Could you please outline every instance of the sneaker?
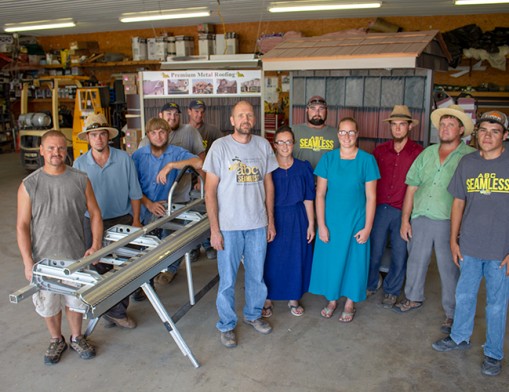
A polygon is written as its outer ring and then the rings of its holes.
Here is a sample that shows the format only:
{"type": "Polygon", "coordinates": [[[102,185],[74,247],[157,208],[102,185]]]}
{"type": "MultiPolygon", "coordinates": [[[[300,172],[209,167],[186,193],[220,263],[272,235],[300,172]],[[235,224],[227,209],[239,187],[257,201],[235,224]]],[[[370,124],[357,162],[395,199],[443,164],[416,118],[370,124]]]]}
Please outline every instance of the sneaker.
{"type": "Polygon", "coordinates": [[[50,344],[44,356],[44,363],[47,365],[52,365],[58,363],[60,359],[63,352],[67,349],[67,345],[63,336],[60,338],[54,338],[50,339],[50,344]]]}
{"type": "Polygon", "coordinates": [[[242,321],[246,324],[250,325],[258,332],[264,334],[268,334],[272,332],[272,328],[270,324],[266,321],[261,318],[254,320],[249,320],[245,319],[242,321]]]}
{"type": "Polygon", "coordinates": [[[433,349],[440,352],[446,352],[454,350],[462,350],[469,349],[470,347],[470,342],[468,342],[464,341],[458,344],[449,336],[446,337],[446,338],[439,340],[432,344],[433,349]]]}
{"type": "Polygon", "coordinates": [[[130,329],[134,329],[137,325],[135,321],[127,316],[126,316],[122,318],[115,318],[106,314],[102,316],[106,323],[105,326],[107,328],[111,328],[117,326],[121,328],[130,329]]]}
{"type": "Polygon", "coordinates": [[[385,294],[383,299],[382,302],[383,307],[388,309],[393,307],[396,303],[397,299],[397,296],[395,295],[389,294],[385,294]]]}
{"type": "Polygon", "coordinates": [[[211,247],[207,249],[206,250],[206,255],[207,259],[212,260],[217,258],[217,250],[211,247]]]}
{"type": "Polygon", "coordinates": [[[496,376],[500,374],[501,373],[502,365],[502,361],[500,360],[495,359],[485,355],[483,361],[481,368],[481,372],[483,375],[490,376],[496,376]]]}
{"type": "Polygon", "coordinates": [[[177,272],[166,271],[158,274],[154,279],[154,283],[158,284],[159,285],[168,285],[175,279],[177,272]]]}
{"type": "Polygon", "coordinates": [[[220,340],[223,345],[228,348],[233,348],[237,346],[237,342],[236,337],[234,330],[229,330],[231,331],[221,332],[220,340]]]}
{"type": "Polygon", "coordinates": [[[72,340],[72,336],[70,339],[70,347],[79,354],[80,358],[85,359],[93,359],[96,355],[95,348],[91,345],[83,335],[81,335],[76,338],[76,340],[72,340]]]}
{"type": "Polygon", "coordinates": [[[447,335],[450,335],[453,322],[453,319],[451,318],[446,318],[442,324],[440,330],[443,333],[447,335]]]}

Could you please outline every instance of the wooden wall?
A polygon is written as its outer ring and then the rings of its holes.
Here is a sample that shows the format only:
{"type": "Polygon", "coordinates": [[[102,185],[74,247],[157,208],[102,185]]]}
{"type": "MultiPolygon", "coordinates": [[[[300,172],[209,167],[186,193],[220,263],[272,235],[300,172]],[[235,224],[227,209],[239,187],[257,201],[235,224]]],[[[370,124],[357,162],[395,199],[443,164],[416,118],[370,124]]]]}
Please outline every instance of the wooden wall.
{"type": "MultiPolygon", "coordinates": [[[[252,53],[256,51],[256,40],[262,34],[267,34],[276,32],[299,31],[306,36],[315,36],[347,29],[366,28],[373,18],[346,18],[340,19],[289,21],[229,24],[225,25],[225,31],[234,31],[240,35],[240,53],[252,53]]],[[[39,42],[45,50],[55,50],[69,47],[69,43],[73,41],[87,41],[94,40],[99,42],[101,51],[108,52],[116,52],[131,56],[131,38],[136,36],[145,37],[153,37],[164,33],[176,35],[191,35],[196,37],[196,25],[185,27],[170,27],[162,29],[148,29],[121,31],[74,35],[39,37],[39,42]]],[[[420,17],[388,17],[384,19],[388,22],[398,25],[406,31],[436,29],[445,32],[469,24],[475,23],[484,31],[489,31],[496,27],[509,27],[509,14],[487,14],[485,15],[426,16],[420,17]]],[[[455,72],[436,73],[435,81],[440,84],[469,85],[475,86],[481,83],[493,83],[503,86],[509,86],[509,72],[494,69],[489,66],[486,72],[475,71],[459,78],[452,78],[448,75],[455,72]]],[[[216,25],[216,33],[223,33],[222,25],[216,25]]],[[[470,61],[464,61],[464,65],[469,65],[470,61]]]]}

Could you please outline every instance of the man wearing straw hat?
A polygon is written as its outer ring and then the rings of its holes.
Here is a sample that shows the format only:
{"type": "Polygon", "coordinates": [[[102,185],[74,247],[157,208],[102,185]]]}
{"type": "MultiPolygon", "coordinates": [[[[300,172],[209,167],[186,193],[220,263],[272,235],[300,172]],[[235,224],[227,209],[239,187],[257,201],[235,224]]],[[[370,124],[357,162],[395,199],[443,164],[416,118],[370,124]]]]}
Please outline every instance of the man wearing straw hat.
{"type": "Polygon", "coordinates": [[[295,136],[294,156],[299,159],[309,161],[314,169],[323,154],[339,147],[339,143],[337,135],[337,129],[331,126],[325,124],[327,117],[327,103],[323,97],[319,96],[312,96],[308,101],[306,107],[306,123],[296,125],[292,126],[295,136]]]}
{"type": "Polygon", "coordinates": [[[450,218],[453,199],[447,188],[460,159],[465,155],[476,150],[461,141],[462,137],[470,135],[474,127],[471,117],[458,105],[451,106],[434,110],[431,115],[431,121],[438,130],[440,143],[427,147],[413,163],[406,177],[407,188],[402,211],[401,236],[408,244],[408,256],[405,290],[406,298],[392,308],[397,312],[404,313],[420,308],[425,300],[424,291],[425,280],[433,249],[435,253],[442,287],[442,305],[446,317],[441,327],[442,333],[449,334],[453,321],[455,306],[455,290],[460,272],[454,264],[449,243],[450,231],[450,218]]]}
{"type": "MultiPolygon", "coordinates": [[[[103,114],[90,114],[85,121],[85,130],[78,134],[78,138],[88,142],[90,149],[87,153],[76,159],[73,166],[87,174],[90,180],[100,208],[104,229],[106,230],[118,224],[123,224],[141,227],[140,218],[140,212],[142,193],[134,163],[126,152],[110,147],[108,142],[118,135],[117,129],[110,127],[103,114]]],[[[130,299],[127,297],[109,310],[103,317],[107,327],[115,326],[131,329],[136,327],[136,322],[127,316],[127,307],[130,299]]],[[[85,230],[85,240],[87,248],[91,242],[90,218],[87,211],[84,224],[85,230]]],[[[114,268],[108,264],[100,263],[94,266],[99,274],[103,274],[114,268]]]]}
{"type": "Polygon", "coordinates": [[[387,237],[390,232],[391,254],[391,263],[387,274],[383,282],[384,297],[382,303],[384,307],[391,308],[396,302],[402,288],[405,276],[407,255],[406,242],[400,237],[401,217],[401,211],[406,190],[405,177],[413,162],[422,151],[423,147],[409,138],[409,132],[419,124],[419,120],[413,118],[407,106],[403,105],[395,105],[388,119],[382,120],[389,123],[392,140],[386,142],[377,146],[373,152],[382,176],[377,185],[377,207],[371,235],[371,246],[370,267],[367,291],[368,296],[374,294],[379,286],[380,275],[379,270],[387,241],[387,237]]]}

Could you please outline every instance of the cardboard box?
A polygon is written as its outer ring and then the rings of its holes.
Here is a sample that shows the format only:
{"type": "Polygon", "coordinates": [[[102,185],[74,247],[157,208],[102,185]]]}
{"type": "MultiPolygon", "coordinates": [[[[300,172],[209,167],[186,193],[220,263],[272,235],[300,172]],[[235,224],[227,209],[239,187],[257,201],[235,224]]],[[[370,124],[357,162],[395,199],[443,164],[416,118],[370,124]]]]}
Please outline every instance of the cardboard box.
{"type": "Polygon", "coordinates": [[[141,140],[143,136],[142,130],[140,129],[127,129],[125,132],[125,139],[126,143],[128,142],[132,143],[136,143],[138,144],[141,140]]]}
{"type": "Polygon", "coordinates": [[[149,38],[147,40],[147,54],[148,60],[156,60],[163,61],[166,59],[167,51],[167,44],[166,37],[162,36],[161,37],[149,38]]]}
{"type": "Polygon", "coordinates": [[[135,73],[132,73],[128,74],[123,74],[122,76],[122,80],[124,85],[129,84],[136,84],[137,82],[137,74],[135,73]]]}
{"type": "Polygon", "coordinates": [[[99,45],[97,41],[72,41],[70,44],[70,49],[73,50],[80,50],[85,49],[89,50],[93,52],[99,52],[99,45]]]}
{"type": "Polygon", "coordinates": [[[124,92],[126,95],[131,94],[138,94],[137,84],[135,83],[126,83],[128,82],[124,83],[124,92]]]}
{"type": "Polygon", "coordinates": [[[125,151],[130,155],[132,155],[138,148],[138,143],[134,142],[125,141],[125,151]]]}

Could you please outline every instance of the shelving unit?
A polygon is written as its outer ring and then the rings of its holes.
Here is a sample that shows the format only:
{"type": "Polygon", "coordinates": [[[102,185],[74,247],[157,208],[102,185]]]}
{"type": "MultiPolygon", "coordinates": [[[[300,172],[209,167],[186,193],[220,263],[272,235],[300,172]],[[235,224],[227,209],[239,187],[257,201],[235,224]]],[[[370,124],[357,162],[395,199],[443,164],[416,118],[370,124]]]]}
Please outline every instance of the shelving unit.
{"type": "Polygon", "coordinates": [[[478,109],[482,112],[489,110],[499,110],[509,115],[509,92],[489,91],[472,91],[468,92],[460,91],[444,91],[451,97],[456,98],[460,96],[470,96],[476,100],[477,105],[478,109]]]}

